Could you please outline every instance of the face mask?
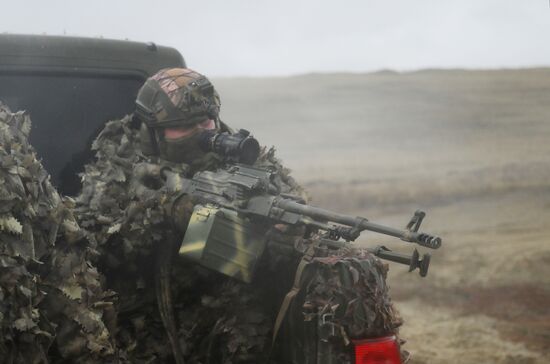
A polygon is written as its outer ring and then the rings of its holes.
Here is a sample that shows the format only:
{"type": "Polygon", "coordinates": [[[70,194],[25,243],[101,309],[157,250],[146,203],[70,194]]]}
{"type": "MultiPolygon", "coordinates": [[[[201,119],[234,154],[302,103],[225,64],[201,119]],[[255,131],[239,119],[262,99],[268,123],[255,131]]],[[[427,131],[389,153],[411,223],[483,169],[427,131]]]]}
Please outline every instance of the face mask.
{"type": "Polygon", "coordinates": [[[160,157],[170,162],[191,164],[196,160],[202,158],[205,154],[200,147],[199,143],[204,130],[198,129],[196,132],[189,136],[173,139],[164,140],[159,143],[160,151],[160,157]]]}

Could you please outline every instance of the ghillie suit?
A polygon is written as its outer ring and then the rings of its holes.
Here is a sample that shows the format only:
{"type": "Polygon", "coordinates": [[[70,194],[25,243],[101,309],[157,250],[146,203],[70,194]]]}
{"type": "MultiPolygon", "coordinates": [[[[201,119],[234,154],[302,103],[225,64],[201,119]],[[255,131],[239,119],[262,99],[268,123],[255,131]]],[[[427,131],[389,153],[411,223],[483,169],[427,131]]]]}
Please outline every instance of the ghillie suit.
{"type": "MultiPolygon", "coordinates": [[[[118,344],[130,362],[165,361],[172,356],[171,343],[188,362],[258,362],[270,340],[270,329],[276,305],[263,303],[273,294],[273,289],[258,290],[258,286],[241,283],[186,261],[176,261],[178,245],[182,237],[182,229],[174,226],[174,221],[182,223],[184,231],[193,206],[180,206],[173,212],[173,200],[178,194],[177,176],[191,177],[195,171],[219,168],[221,161],[217,155],[209,153],[191,165],[171,163],[146,157],[141,151],[139,129],[129,116],[123,119],[109,122],[93,144],[97,161],[88,165],[82,175],[83,189],[77,200],[76,212],[78,220],[96,242],[100,253],[99,269],[107,277],[107,287],[118,292],[118,328],[116,334],[118,344]],[[157,172],[164,168],[169,168],[174,172],[172,180],[163,180],[157,172]],[[165,301],[173,302],[174,311],[164,305],[165,301]],[[167,323],[178,322],[171,329],[167,323]],[[155,301],[159,302],[160,316],[155,301]]],[[[259,163],[275,165],[280,172],[276,181],[284,192],[302,192],[278,163],[271,152],[265,152],[259,163]]],[[[297,257],[270,259],[270,264],[274,267],[285,260],[297,257]]],[[[258,281],[274,280],[270,274],[260,274],[258,281]]],[[[284,282],[291,282],[291,277],[284,277],[284,282]]],[[[279,282],[275,286],[289,288],[279,282]]]]}
{"type": "Polygon", "coordinates": [[[97,252],[89,245],[68,207],[72,201],[62,199],[50,182],[50,177],[36,157],[35,150],[27,143],[32,121],[24,112],[13,113],[0,102],[0,340],[0,358],[7,363],[43,363],[64,360],[83,362],[107,361],[113,353],[107,330],[102,320],[103,308],[110,304],[103,301],[105,295],[101,288],[98,273],[90,262],[90,257],[97,252]]]}

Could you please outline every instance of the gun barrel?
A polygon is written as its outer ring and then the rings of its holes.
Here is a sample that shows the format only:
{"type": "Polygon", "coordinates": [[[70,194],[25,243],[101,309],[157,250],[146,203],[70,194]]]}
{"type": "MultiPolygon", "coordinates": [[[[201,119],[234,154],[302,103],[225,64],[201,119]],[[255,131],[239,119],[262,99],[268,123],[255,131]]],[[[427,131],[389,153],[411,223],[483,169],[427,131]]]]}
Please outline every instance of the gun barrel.
{"type": "Polygon", "coordinates": [[[356,227],[360,230],[367,230],[384,234],[396,237],[408,242],[412,242],[429,248],[436,249],[441,246],[441,238],[427,234],[406,230],[402,230],[370,222],[366,218],[355,217],[334,212],[313,206],[302,204],[290,199],[280,199],[275,202],[276,206],[287,211],[303,215],[318,220],[325,222],[332,222],[352,227],[356,227]]]}

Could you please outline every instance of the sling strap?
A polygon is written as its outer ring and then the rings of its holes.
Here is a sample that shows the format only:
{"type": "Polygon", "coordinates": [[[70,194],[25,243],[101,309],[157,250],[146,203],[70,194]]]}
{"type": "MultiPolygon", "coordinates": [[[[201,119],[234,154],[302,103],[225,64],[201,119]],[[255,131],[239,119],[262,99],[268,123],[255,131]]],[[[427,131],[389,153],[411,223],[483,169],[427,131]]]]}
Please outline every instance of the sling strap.
{"type": "Polygon", "coordinates": [[[167,239],[159,244],[157,254],[155,281],[157,302],[160,315],[169,340],[176,364],[184,364],[184,358],[178,338],[172,301],[170,281],[171,268],[172,264],[171,256],[175,242],[175,238],[173,234],[168,234],[167,239]]]}
{"type": "Polygon", "coordinates": [[[289,292],[286,295],[282,303],[277,316],[274,327],[273,331],[272,342],[272,351],[275,344],[276,339],[282,324],[290,306],[295,297],[299,292],[301,288],[301,283],[302,275],[306,266],[310,263],[314,256],[315,251],[313,246],[310,246],[306,251],[303,256],[297,268],[295,275],[293,286],[289,292]]]}

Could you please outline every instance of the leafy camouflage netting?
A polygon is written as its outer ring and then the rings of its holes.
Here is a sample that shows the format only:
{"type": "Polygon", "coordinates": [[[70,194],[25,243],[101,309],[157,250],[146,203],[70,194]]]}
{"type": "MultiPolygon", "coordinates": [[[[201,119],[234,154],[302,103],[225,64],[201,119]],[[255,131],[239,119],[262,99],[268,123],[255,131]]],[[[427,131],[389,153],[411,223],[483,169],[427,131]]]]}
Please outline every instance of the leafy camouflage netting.
{"type": "Polygon", "coordinates": [[[71,201],[62,199],[51,185],[48,173],[44,170],[28,140],[31,124],[30,118],[23,112],[13,113],[0,103],[0,336],[0,356],[4,362],[21,363],[34,363],[69,359],[81,362],[92,362],[105,359],[113,353],[107,330],[102,320],[103,311],[111,305],[104,301],[105,295],[101,290],[98,272],[89,261],[89,257],[97,253],[84,237],[69,208],[71,201]]]}
{"type": "MultiPolygon", "coordinates": [[[[312,311],[318,314],[328,314],[334,324],[346,328],[347,339],[358,339],[383,336],[395,332],[402,323],[400,318],[392,304],[386,283],[387,265],[363,249],[351,249],[345,251],[340,255],[335,255],[323,258],[315,258],[308,266],[304,275],[303,287],[305,295],[305,300],[303,307],[305,312],[312,311]]],[[[307,313],[305,319],[310,319],[307,313]]]]}
{"type": "MultiPolygon", "coordinates": [[[[286,298],[290,303],[285,320],[278,336],[276,351],[284,363],[303,364],[314,364],[318,355],[330,357],[333,363],[354,364],[351,341],[398,334],[398,329],[402,321],[390,298],[386,278],[388,266],[363,248],[346,247],[338,250],[317,248],[314,257],[306,262],[298,280],[296,295],[290,300],[286,298]]],[[[402,360],[406,362],[409,356],[408,352],[401,350],[402,360]]],[[[312,244],[319,237],[314,235],[312,244]]]]}

